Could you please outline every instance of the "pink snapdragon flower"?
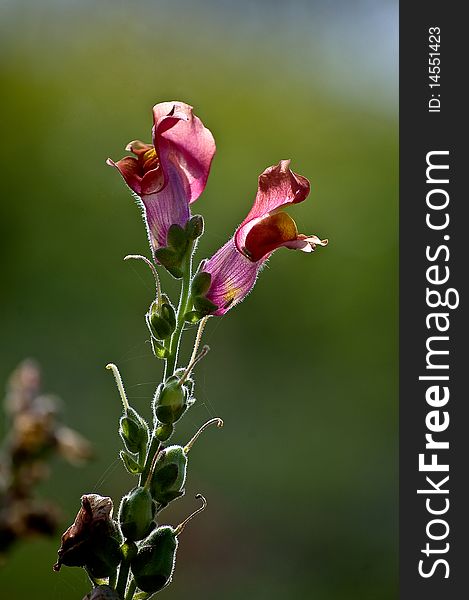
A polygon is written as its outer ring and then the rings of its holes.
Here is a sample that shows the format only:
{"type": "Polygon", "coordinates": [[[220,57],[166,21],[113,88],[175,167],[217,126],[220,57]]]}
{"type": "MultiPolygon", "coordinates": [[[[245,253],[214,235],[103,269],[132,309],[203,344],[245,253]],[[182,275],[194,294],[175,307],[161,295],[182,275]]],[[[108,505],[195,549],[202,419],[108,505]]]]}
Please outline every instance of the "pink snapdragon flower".
{"type": "Polygon", "coordinates": [[[326,246],[329,240],[322,240],[315,235],[308,236],[298,233],[295,221],[282,209],[287,206],[301,202],[308,196],[310,189],[309,180],[292,172],[289,167],[290,160],[283,160],[277,165],[267,168],[259,177],[258,190],[253,207],[232,238],[221,248],[202,266],[201,271],[209,273],[211,277],[210,287],[205,297],[218,308],[211,314],[222,315],[246,296],[254,286],[258,273],[273,251],[281,247],[308,252],[314,251],[317,246],[326,246]]]}
{"type": "Polygon", "coordinates": [[[137,140],[130,142],[125,149],[136,156],[127,156],[116,162],[108,159],[107,164],[116,167],[142,206],[152,252],[167,245],[167,234],[170,227],[174,224],[184,227],[190,218],[190,204],[196,200],[204,190],[215,151],[215,142],[211,133],[192,112],[192,107],[182,102],[175,101],[156,104],[153,109],[152,145],[137,140]]]}

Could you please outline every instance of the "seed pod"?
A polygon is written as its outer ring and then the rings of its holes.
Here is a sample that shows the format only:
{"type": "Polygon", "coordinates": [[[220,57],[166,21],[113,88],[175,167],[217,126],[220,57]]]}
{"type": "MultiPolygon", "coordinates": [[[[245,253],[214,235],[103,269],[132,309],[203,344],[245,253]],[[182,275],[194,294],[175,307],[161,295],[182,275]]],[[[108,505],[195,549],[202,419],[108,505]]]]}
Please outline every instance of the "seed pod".
{"type": "Polygon", "coordinates": [[[136,487],[127,495],[122,498],[119,513],[119,520],[121,532],[126,539],[132,541],[137,541],[146,537],[155,526],[153,519],[155,516],[155,506],[150,491],[145,487],[136,487]]]}
{"type": "Polygon", "coordinates": [[[172,575],[174,570],[178,541],[177,537],[183,530],[186,524],[197,514],[206,508],[206,500],[199,494],[195,498],[201,498],[203,502],[203,506],[196,511],[177,527],[166,526],[162,526],[153,531],[141,545],[136,556],[131,562],[131,570],[138,587],[143,591],[152,594],[158,592],[171,582],[172,575]]]}
{"type": "Polygon", "coordinates": [[[155,416],[160,423],[171,425],[177,422],[186,410],[188,397],[187,389],[180,381],[179,377],[172,376],[167,379],[165,383],[159,386],[154,398],[155,416]]]}
{"type": "Polygon", "coordinates": [[[217,424],[217,427],[223,427],[223,420],[216,418],[205,423],[197,432],[185,447],[177,445],[170,446],[160,451],[153,470],[150,482],[150,490],[153,498],[162,506],[166,506],[168,503],[184,494],[184,485],[186,480],[187,466],[187,456],[193,445],[203,431],[212,424],[217,424]]]}
{"type": "Polygon", "coordinates": [[[161,505],[166,506],[168,503],[184,494],[183,488],[186,480],[187,462],[187,458],[183,447],[175,445],[166,448],[161,451],[158,459],[156,462],[150,485],[151,496],[161,505]]]}

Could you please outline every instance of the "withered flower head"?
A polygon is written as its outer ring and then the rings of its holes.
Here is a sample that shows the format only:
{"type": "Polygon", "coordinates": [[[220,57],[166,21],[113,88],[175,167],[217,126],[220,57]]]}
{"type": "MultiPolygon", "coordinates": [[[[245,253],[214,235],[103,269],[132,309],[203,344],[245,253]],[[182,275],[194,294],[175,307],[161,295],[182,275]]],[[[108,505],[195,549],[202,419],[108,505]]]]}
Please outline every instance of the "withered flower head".
{"type": "Polygon", "coordinates": [[[74,522],[64,533],[61,540],[61,546],[58,552],[58,561],[53,567],[55,571],[60,570],[62,564],[69,566],[79,566],[86,567],[95,578],[103,578],[109,576],[119,563],[121,558],[120,549],[120,536],[117,525],[112,519],[113,505],[111,498],[94,494],[82,495],[81,502],[82,506],[77,514],[74,522]]]}

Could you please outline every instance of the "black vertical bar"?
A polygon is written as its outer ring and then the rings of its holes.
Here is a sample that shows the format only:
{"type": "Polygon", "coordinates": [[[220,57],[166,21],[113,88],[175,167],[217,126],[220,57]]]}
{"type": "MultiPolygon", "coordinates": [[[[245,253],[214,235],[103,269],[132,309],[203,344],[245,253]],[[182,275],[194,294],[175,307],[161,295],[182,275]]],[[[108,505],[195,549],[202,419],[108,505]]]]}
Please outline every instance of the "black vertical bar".
{"type": "MultiPolygon", "coordinates": [[[[400,3],[400,443],[400,596],[402,600],[448,600],[468,598],[469,558],[469,484],[469,396],[465,383],[465,372],[469,371],[468,330],[465,319],[469,254],[469,221],[466,216],[469,199],[465,184],[468,153],[465,140],[468,131],[467,104],[464,93],[469,69],[463,57],[468,55],[463,3],[430,1],[400,3]],[[431,308],[427,302],[427,289],[439,291],[444,296],[449,289],[450,304],[455,304],[459,294],[459,306],[453,309],[442,306],[431,308]],[[450,395],[448,403],[431,406],[425,397],[428,387],[438,385],[439,395],[448,387],[450,395]],[[419,454],[424,454],[427,465],[435,453],[438,464],[449,465],[449,471],[419,471],[419,454]],[[431,156],[431,163],[450,166],[446,169],[432,169],[426,182],[427,154],[432,151],[449,152],[431,156]],[[449,442],[449,448],[426,449],[426,434],[432,434],[432,440],[449,442]],[[430,348],[450,351],[446,354],[428,356],[427,342],[432,335],[450,338],[430,341],[430,348]],[[447,194],[450,204],[440,211],[427,206],[427,196],[430,192],[429,204],[444,204],[447,194]],[[448,213],[449,225],[442,229],[432,229],[426,222],[427,215],[433,225],[442,225],[448,213]],[[419,376],[449,376],[449,381],[419,380],[419,376]],[[445,314],[438,321],[441,328],[450,323],[448,331],[438,331],[433,313],[445,314]],[[447,283],[429,283],[428,278],[441,280],[450,272],[447,283]],[[431,364],[450,368],[428,368],[427,357],[431,364]],[[439,515],[430,513],[429,509],[437,511],[447,510],[439,515]],[[418,494],[416,490],[429,490],[435,492],[418,494]],[[433,432],[431,428],[441,427],[443,431],[433,432]],[[449,416],[449,427],[443,428],[449,416]]],[[[437,304],[437,295],[433,294],[429,301],[437,304]]]]}

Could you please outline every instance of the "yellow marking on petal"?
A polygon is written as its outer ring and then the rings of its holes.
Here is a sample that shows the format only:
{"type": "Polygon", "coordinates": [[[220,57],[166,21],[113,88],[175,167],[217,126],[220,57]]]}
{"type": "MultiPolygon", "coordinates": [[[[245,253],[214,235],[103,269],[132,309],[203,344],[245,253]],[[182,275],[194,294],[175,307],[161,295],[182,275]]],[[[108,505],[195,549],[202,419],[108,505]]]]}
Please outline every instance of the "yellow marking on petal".
{"type": "Polygon", "coordinates": [[[225,282],[227,289],[227,291],[223,294],[224,306],[225,308],[233,303],[240,294],[241,293],[241,289],[237,287],[232,285],[233,284],[229,281],[225,282]]]}

